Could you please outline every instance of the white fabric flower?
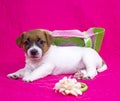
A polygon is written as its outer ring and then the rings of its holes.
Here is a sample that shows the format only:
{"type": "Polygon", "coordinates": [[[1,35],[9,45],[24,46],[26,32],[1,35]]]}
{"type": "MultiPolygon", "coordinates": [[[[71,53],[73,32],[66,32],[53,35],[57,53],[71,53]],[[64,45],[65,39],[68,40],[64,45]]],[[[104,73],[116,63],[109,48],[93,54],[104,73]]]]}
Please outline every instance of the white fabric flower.
{"type": "Polygon", "coordinates": [[[73,78],[74,79],[65,77],[63,79],[59,80],[59,82],[55,84],[54,90],[57,91],[58,91],[64,95],[66,95],[71,94],[76,96],[81,95],[82,95],[81,86],[82,85],[78,82],[77,81],[77,80],[73,78]]]}

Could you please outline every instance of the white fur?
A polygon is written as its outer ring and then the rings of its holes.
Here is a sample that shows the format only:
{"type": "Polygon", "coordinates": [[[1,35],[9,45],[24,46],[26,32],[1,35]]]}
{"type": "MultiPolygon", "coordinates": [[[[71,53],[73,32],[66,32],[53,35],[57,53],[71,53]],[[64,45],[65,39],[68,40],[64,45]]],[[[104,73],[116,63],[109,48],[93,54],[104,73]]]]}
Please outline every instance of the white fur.
{"type": "Polygon", "coordinates": [[[86,73],[84,73],[85,75],[85,77],[89,77],[94,78],[97,74],[97,69],[102,67],[102,60],[101,58],[96,51],[90,48],[81,47],[73,46],[63,47],[55,46],[51,46],[50,48],[45,54],[42,58],[39,58],[35,60],[30,58],[26,54],[26,63],[25,68],[22,69],[14,73],[8,75],[8,77],[14,78],[14,76],[17,76],[18,78],[22,77],[24,81],[29,82],[36,80],[40,78],[43,78],[49,75],[69,74],[72,74],[77,72],[83,69],[84,69],[86,73]]]}

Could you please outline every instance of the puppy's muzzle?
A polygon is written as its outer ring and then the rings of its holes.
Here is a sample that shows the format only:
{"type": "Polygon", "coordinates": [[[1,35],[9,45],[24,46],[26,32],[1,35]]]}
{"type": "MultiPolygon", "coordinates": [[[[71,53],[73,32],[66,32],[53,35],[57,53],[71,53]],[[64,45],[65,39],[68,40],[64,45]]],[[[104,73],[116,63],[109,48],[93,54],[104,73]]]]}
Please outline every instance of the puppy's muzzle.
{"type": "Polygon", "coordinates": [[[34,49],[33,48],[30,52],[31,55],[33,56],[38,55],[38,50],[34,49]]]}

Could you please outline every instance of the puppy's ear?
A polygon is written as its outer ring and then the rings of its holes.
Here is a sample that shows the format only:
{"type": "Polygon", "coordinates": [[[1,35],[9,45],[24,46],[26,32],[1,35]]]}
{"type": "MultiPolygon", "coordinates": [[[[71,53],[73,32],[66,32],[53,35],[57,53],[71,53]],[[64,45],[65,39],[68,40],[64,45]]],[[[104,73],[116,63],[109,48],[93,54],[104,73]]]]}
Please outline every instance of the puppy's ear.
{"type": "Polygon", "coordinates": [[[22,41],[24,37],[24,33],[26,32],[22,33],[23,34],[19,36],[16,40],[17,45],[20,47],[22,47],[22,41]]]}
{"type": "Polygon", "coordinates": [[[46,31],[45,32],[45,36],[48,47],[49,46],[53,43],[54,39],[50,32],[46,31]]]}

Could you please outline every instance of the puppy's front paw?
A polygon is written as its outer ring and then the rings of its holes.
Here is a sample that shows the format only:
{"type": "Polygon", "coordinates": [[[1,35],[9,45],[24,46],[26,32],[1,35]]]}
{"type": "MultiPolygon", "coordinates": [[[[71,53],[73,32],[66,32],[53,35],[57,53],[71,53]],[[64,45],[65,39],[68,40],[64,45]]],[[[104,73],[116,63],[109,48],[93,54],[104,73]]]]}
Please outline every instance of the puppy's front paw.
{"type": "Polygon", "coordinates": [[[23,79],[24,82],[33,82],[34,80],[29,76],[25,76],[23,79]]]}
{"type": "Polygon", "coordinates": [[[19,79],[20,77],[20,75],[16,73],[10,73],[12,74],[8,74],[7,77],[13,79],[19,79]]]}

